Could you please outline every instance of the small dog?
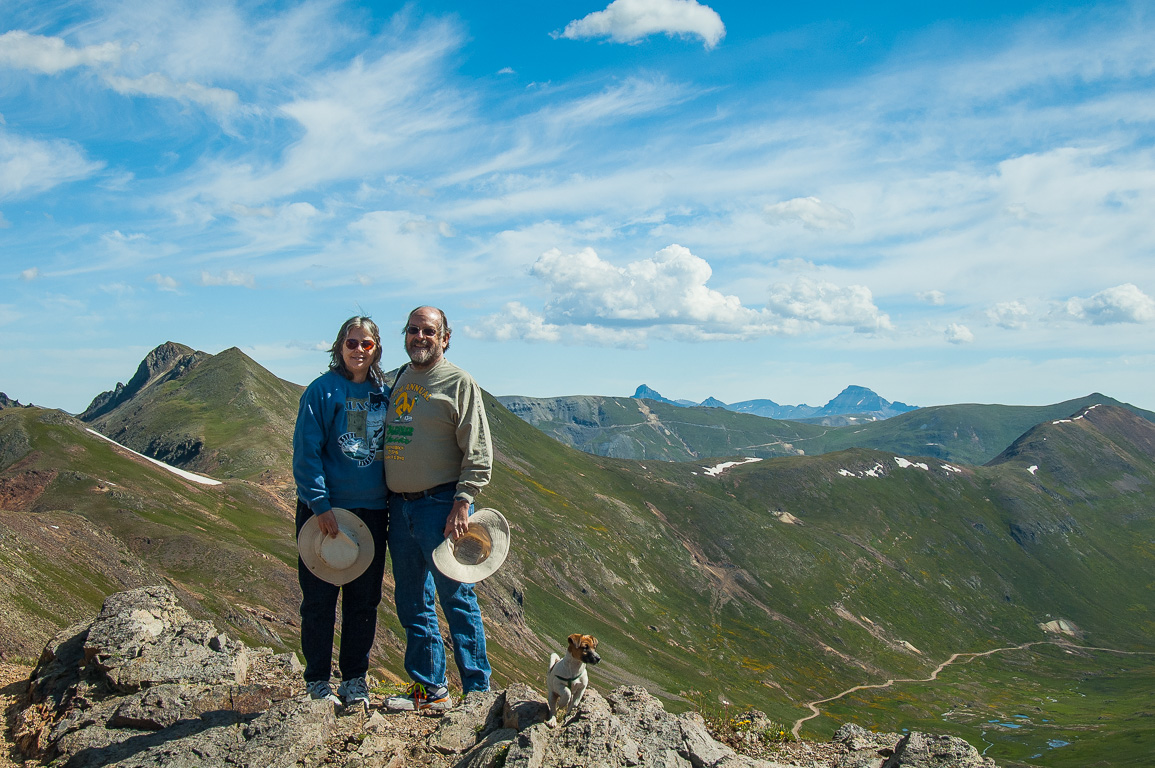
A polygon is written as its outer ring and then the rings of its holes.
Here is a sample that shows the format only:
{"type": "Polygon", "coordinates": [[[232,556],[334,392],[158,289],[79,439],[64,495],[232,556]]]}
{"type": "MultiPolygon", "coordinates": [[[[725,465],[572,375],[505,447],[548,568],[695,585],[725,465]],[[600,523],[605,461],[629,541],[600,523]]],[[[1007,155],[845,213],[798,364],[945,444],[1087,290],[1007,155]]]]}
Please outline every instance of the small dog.
{"type": "Polygon", "coordinates": [[[565,657],[560,657],[555,653],[551,655],[549,670],[547,676],[547,684],[549,715],[547,726],[552,728],[557,726],[556,716],[559,710],[574,711],[580,703],[588,684],[587,664],[592,665],[600,663],[600,657],[595,651],[598,641],[596,637],[575,633],[568,636],[568,649],[565,657]]]}

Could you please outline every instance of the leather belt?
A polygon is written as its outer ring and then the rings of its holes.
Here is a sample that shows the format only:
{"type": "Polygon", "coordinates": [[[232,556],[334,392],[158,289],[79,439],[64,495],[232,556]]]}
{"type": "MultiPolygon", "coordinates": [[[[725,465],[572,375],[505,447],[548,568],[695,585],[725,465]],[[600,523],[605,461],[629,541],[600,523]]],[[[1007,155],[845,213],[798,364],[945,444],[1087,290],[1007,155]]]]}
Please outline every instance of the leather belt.
{"type": "Polygon", "coordinates": [[[440,485],[423,491],[415,492],[393,492],[398,496],[408,501],[413,501],[422,499],[449,490],[455,490],[457,483],[453,482],[440,485]]]}

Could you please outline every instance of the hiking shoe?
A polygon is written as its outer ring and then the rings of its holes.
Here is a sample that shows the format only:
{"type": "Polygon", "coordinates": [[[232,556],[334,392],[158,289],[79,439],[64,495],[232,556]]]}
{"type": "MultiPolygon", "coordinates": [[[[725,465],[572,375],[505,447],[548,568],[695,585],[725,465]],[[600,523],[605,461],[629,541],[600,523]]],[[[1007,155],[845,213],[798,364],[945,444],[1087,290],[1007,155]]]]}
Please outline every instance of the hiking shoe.
{"type": "Polygon", "coordinates": [[[450,709],[452,705],[449,696],[448,690],[446,686],[427,687],[420,683],[414,682],[406,690],[404,694],[390,697],[385,701],[386,709],[398,711],[442,711],[450,709]]]}
{"type": "Polygon", "coordinates": [[[352,706],[356,704],[362,704],[367,708],[370,703],[369,692],[367,682],[365,677],[359,677],[344,681],[337,687],[337,694],[343,699],[346,706],[352,706]]]}
{"type": "Polygon", "coordinates": [[[329,681],[322,681],[311,681],[306,683],[306,692],[309,698],[313,700],[326,700],[331,702],[336,705],[342,705],[342,701],[333,691],[329,681]]]}

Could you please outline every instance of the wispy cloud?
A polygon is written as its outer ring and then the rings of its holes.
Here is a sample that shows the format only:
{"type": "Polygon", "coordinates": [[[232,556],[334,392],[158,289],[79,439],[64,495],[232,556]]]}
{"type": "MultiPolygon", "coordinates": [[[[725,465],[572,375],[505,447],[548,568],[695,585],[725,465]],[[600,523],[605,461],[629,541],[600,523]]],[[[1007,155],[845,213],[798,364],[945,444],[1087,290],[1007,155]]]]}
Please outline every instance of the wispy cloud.
{"type": "Polygon", "coordinates": [[[0,66],[22,69],[48,74],[53,74],[77,67],[99,67],[119,63],[123,50],[119,44],[111,42],[77,48],[70,46],[61,38],[31,34],[21,30],[13,30],[0,35],[0,66]]]}
{"type": "Polygon", "coordinates": [[[60,185],[90,177],[101,170],[105,164],[87,159],[82,148],[70,141],[63,139],[41,140],[15,135],[0,126],[0,199],[17,198],[44,191],[60,185]]]}

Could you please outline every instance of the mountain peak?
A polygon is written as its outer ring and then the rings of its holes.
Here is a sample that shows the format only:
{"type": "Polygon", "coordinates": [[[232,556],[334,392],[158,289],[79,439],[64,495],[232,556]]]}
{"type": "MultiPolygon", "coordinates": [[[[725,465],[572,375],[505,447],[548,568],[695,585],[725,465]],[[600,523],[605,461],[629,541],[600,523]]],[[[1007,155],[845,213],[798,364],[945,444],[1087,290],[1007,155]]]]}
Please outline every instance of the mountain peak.
{"type": "Polygon", "coordinates": [[[85,411],[79,415],[80,420],[89,422],[107,413],[159,380],[182,373],[210,355],[175,342],[167,341],[150,351],[142,361],[131,379],[125,384],[118,382],[113,390],[104,392],[96,396],[85,411]]]}
{"type": "Polygon", "coordinates": [[[677,404],[671,400],[663,396],[655,390],[644,384],[638,386],[634,393],[631,397],[635,399],[648,399],[666,403],[677,404]]]}

